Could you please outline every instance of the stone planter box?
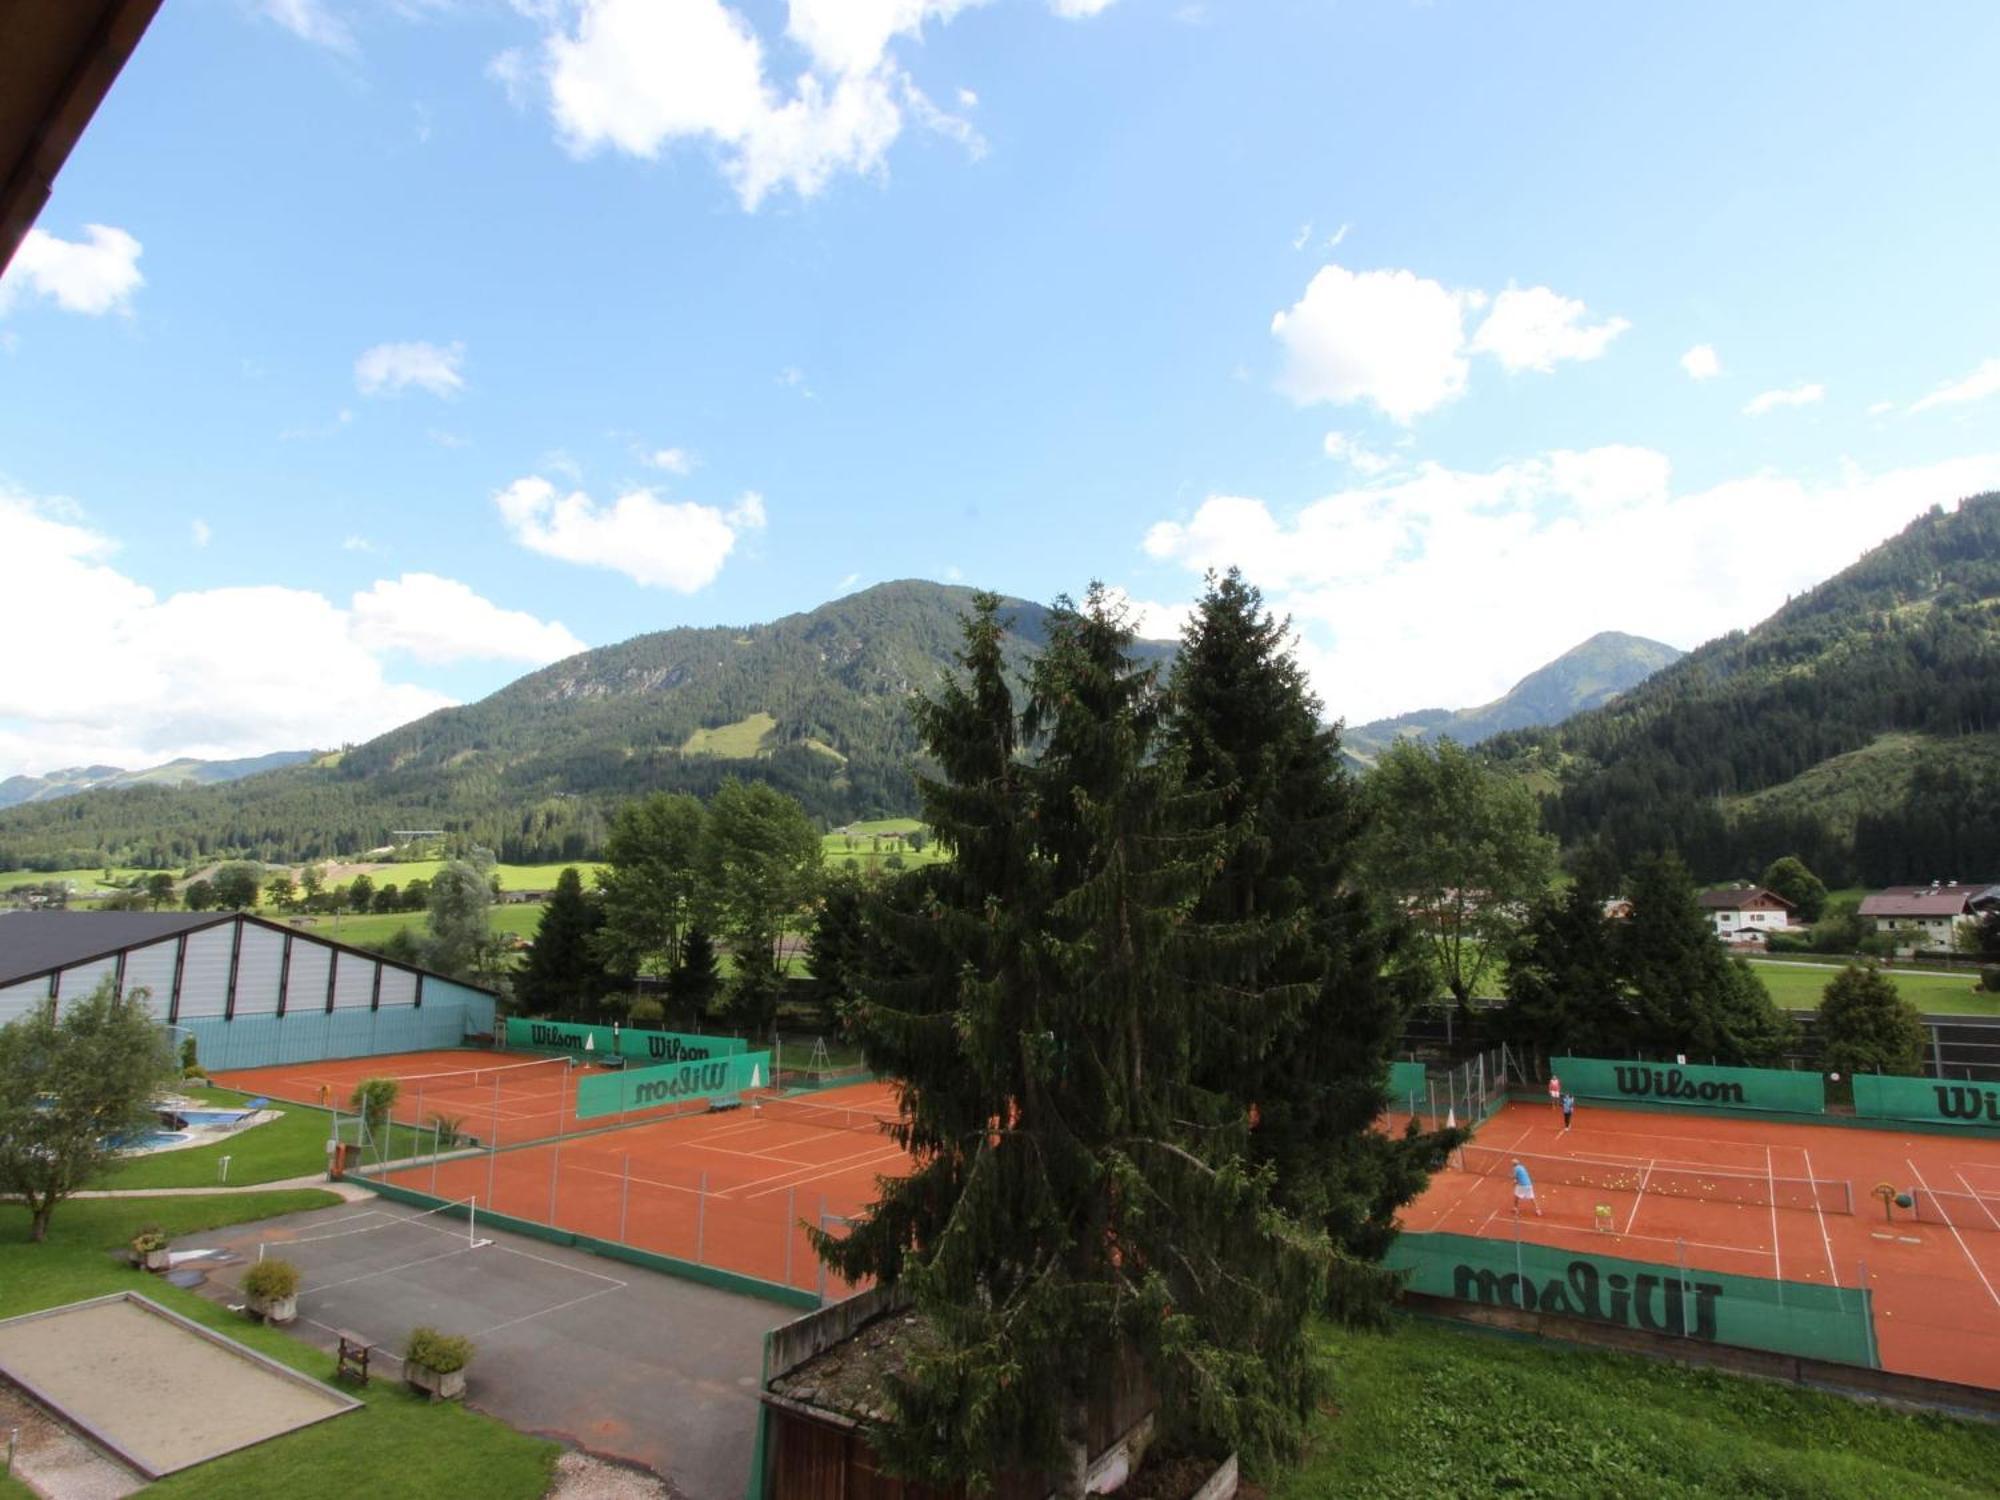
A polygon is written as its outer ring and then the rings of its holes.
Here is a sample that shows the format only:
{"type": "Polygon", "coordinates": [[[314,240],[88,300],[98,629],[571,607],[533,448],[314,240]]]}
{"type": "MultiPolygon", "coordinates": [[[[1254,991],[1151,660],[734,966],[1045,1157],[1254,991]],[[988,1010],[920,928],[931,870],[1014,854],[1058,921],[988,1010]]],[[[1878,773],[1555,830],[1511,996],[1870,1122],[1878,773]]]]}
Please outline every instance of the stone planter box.
{"type": "Polygon", "coordinates": [[[269,1298],[250,1296],[249,1303],[250,1311],[271,1326],[284,1326],[293,1323],[297,1317],[297,1296],[269,1298]]]}
{"type": "Polygon", "coordinates": [[[132,1251],[132,1263],[150,1273],[162,1274],[169,1270],[171,1265],[169,1250],[164,1249],[149,1251],[132,1251]]]}
{"type": "Polygon", "coordinates": [[[433,1401],[444,1399],[462,1399],[466,1388],[466,1373],[464,1369],[445,1372],[436,1371],[420,1365],[405,1364],[405,1380],[413,1388],[427,1392],[433,1401]]]}

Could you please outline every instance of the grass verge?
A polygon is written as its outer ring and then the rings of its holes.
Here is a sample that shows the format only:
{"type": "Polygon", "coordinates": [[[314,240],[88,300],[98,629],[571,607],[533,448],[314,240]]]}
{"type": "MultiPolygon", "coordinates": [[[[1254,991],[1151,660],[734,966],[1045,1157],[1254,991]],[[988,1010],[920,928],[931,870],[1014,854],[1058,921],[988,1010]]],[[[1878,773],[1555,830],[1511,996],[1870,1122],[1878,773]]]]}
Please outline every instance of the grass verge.
{"type": "MultiPolygon", "coordinates": [[[[363,1494],[476,1495],[485,1500],[536,1500],[547,1488],[558,1444],[526,1436],[454,1403],[433,1404],[381,1378],[357,1393],[365,1409],[160,1480],[145,1491],[150,1498],[283,1495],[288,1500],[347,1500],[363,1494]]],[[[325,1192],[295,1190],[242,1195],[71,1201],[57,1208],[46,1243],[26,1243],[26,1210],[0,1204],[0,1317],[123,1290],[136,1291],[318,1379],[331,1377],[332,1356],[124,1265],[112,1255],[143,1225],[156,1224],[174,1236],[334,1204],[340,1200],[325,1192]]]]}
{"type": "MultiPolygon", "coordinates": [[[[2000,995],[1977,991],[1977,973],[1948,974],[1891,967],[1883,971],[1895,984],[1900,994],[1925,1014],[1958,1014],[2000,1016],[2000,995]]],[[[1826,987],[1840,971],[1837,967],[1815,964],[1810,967],[1790,962],[1751,960],[1751,967],[1781,1009],[1817,1011],[1826,987]]]]}
{"type": "Polygon", "coordinates": [[[1886,1495],[1948,1499],[1992,1494],[1992,1476],[2000,1470],[2000,1429],[1938,1417],[1909,1415],[1783,1385],[1614,1354],[1537,1343],[1414,1320],[1401,1320],[1388,1337],[1321,1327],[1316,1341],[1335,1378],[1331,1404],[1315,1418],[1303,1459],[1269,1479],[1270,1500],[1508,1494],[1526,1496],[1752,1496],[1826,1500],[1871,1500],[1886,1495]]]}

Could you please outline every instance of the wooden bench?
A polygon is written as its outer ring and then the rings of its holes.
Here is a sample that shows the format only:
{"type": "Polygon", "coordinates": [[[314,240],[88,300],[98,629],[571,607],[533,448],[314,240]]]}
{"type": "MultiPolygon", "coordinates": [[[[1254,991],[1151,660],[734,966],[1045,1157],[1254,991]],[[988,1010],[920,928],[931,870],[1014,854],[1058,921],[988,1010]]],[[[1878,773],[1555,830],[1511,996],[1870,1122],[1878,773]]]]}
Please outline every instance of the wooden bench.
{"type": "Polygon", "coordinates": [[[373,1344],[360,1335],[346,1330],[336,1330],[338,1346],[336,1378],[353,1378],[361,1387],[369,1383],[369,1365],[373,1344]]]}

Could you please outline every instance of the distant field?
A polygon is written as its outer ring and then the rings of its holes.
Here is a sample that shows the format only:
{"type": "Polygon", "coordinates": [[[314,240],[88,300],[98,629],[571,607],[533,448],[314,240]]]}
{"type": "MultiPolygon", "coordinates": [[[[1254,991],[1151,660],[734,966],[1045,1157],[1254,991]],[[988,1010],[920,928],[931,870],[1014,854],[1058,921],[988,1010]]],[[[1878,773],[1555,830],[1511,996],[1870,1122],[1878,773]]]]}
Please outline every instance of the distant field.
{"type": "Polygon", "coordinates": [[[900,855],[905,868],[937,863],[944,857],[935,841],[927,838],[923,851],[912,851],[902,839],[890,839],[891,834],[906,835],[922,827],[919,820],[911,818],[891,818],[856,822],[845,829],[826,834],[822,841],[823,858],[828,871],[841,871],[851,859],[855,868],[866,871],[882,868],[891,855],[900,855]]]}
{"type": "MultiPolygon", "coordinates": [[[[348,944],[373,945],[386,941],[397,931],[410,927],[423,936],[427,919],[424,911],[359,915],[325,916],[314,918],[311,925],[300,930],[348,944]]],[[[544,909],[543,904],[495,905],[491,911],[490,925],[495,932],[533,937],[544,909]]]]}
{"type": "MultiPolygon", "coordinates": [[[[498,864],[494,868],[503,890],[553,890],[564,868],[577,868],[586,890],[592,886],[595,872],[603,866],[596,861],[570,861],[561,863],[524,865],[498,864]]],[[[432,880],[447,863],[441,859],[392,864],[369,870],[369,877],[378,888],[388,882],[403,886],[413,879],[432,880]]],[[[331,883],[346,884],[351,877],[343,875],[339,880],[331,883]]]]}
{"type": "Polygon", "coordinates": [[[765,752],[765,740],[778,725],[774,716],[759,712],[731,724],[695,730],[679,748],[684,755],[700,755],[731,759],[753,759],[765,752]]]}
{"type": "MultiPolygon", "coordinates": [[[[43,871],[20,870],[0,872],[0,891],[24,885],[52,882],[74,883],[81,892],[87,893],[98,888],[103,876],[105,867],[43,871]]],[[[140,868],[115,866],[110,868],[113,877],[122,882],[156,872],[140,868]]],[[[178,879],[179,870],[170,872],[178,879]]]]}
{"type": "MultiPolygon", "coordinates": [[[[1950,975],[1892,968],[1886,971],[1896,984],[1900,993],[1922,1012],[2000,1016],[2000,995],[1975,991],[1976,975],[1964,974],[1950,975]]],[[[1817,1010],[1825,988],[1838,971],[1825,965],[1793,966],[1780,961],[1751,960],[1751,965],[1780,1007],[1792,1010],[1817,1010]]]]}

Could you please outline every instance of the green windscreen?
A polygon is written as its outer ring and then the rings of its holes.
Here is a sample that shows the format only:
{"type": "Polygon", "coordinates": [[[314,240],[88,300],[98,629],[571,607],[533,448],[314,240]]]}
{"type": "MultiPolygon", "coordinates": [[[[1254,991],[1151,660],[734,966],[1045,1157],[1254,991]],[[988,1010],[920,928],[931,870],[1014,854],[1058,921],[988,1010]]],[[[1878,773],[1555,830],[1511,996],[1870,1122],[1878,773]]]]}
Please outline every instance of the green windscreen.
{"type": "Polygon", "coordinates": [[[747,1050],[748,1043],[741,1038],[697,1035],[511,1017],[506,1023],[506,1044],[511,1048],[566,1052],[579,1056],[618,1057],[629,1061],[664,1063],[737,1055],[747,1050]]]}
{"type": "Polygon", "coordinates": [[[769,1086],[771,1079],[771,1056],[768,1052],[748,1053],[587,1076],[577,1085],[575,1115],[580,1120],[676,1105],[724,1099],[769,1086]]]}
{"type": "Polygon", "coordinates": [[[1855,1108],[1857,1116],[1935,1122],[1970,1130],[2000,1131],[2000,1085],[1857,1073],[1852,1078],[1855,1108]]]}
{"type": "Polygon", "coordinates": [[[1388,1085],[1391,1109],[1408,1109],[1412,1098],[1422,1101],[1427,1099],[1427,1073],[1424,1063],[1410,1061],[1399,1061],[1391,1064],[1388,1085]]]}
{"type": "Polygon", "coordinates": [[[1388,1268],[1409,1273],[1409,1290],[1455,1300],[1574,1317],[1615,1326],[1875,1368],[1870,1298],[1866,1290],[1760,1278],[1562,1250],[1538,1244],[1437,1233],[1403,1233],[1383,1261],[1388,1268]]]}
{"type": "Polygon", "coordinates": [[[1824,1085],[1818,1072],[1621,1061],[1559,1056],[1549,1064],[1565,1090],[1581,1098],[1614,1100],[1667,1108],[1764,1110],[1815,1114],[1824,1112],[1824,1085]]]}

